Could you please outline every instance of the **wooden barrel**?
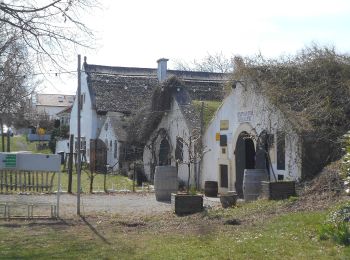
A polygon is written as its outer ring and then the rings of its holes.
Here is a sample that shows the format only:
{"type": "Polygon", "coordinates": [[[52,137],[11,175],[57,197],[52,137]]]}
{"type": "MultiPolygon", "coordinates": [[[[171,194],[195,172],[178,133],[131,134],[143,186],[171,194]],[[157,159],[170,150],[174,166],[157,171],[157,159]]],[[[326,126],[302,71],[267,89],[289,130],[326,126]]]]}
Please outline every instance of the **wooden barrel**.
{"type": "Polygon", "coordinates": [[[264,169],[246,169],[244,170],[243,183],[243,191],[244,199],[245,201],[249,201],[256,200],[260,195],[262,185],[261,184],[262,181],[266,181],[268,178],[267,171],[264,169]]]}
{"type": "Polygon", "coordinates": [[[205,183],[204,192],[205,196],[210,197],[217,197],[218,193],[218,182],[216,181],[205,181],[205,183]]]}
{"type": "Polygon", "coordinates": [[[176,167],[172,166],[157,166],[155,170],[154,183],[155,192],[156,200],[159,201],[171,201],[171,193],[176,193],[178,189],[178,180],[177,171],[176,167]]]}

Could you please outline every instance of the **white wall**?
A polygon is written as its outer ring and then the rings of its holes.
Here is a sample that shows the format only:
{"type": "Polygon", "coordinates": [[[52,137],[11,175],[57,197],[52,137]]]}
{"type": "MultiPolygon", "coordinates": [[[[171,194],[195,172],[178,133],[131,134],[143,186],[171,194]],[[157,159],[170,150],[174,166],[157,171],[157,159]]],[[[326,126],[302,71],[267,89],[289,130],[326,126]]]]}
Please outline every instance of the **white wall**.
{"type": "MultiPolygon", "coordinates": [[[[189,140],[189,129],[187,125],[186,121],[182,114],[179,106],[177,102],[173,100],[170,112],[167,113],[163,118],[157,129],[153,133],[150,139],[148,140],[152,140],[159,129],[164,128],[167,132],[170,140],[168,140],[170,144],[171,150],[171,165],[174,166],[176,165],[175,158],[175,152],[177,137],[180,137],[187,141],[189,140]]],[[[144,149],[143,159],[146,177],[150,178],[150,162],[152,158],[150,148],[146,148],[150,145],[150,141],[148,141],[144,149]]],[[[180,163],[178,167],[178,178],[186,183],[188,178],[188,165],[180,163]]],[[[183,158],[184,162],[188,162],[188,148],[183,144],[183,158]]],[[[156,152],[157,157],[159,153],[159,147],[161,140],[159,136],[155,142],[156,152]]],[[[191,184],[194,184],[195,180],[194,166],[191,164],[191,184]]]]}
{"type": "Polygon", "coordinates": [[[122,144],[121,143],[118,139],[118,137],[116,133],[115,133],[111,123],[110,117],[107,116],[107,117],[104,124],[102,125],[100,133],[98,138],[105,142],[106,139],[107,141],[107,164],[112,167],[113,165],[113,171],[115,171],[119,169],[120,148],[122,144]],[[117,141],[117,154],[116,158],[114,157],[115,149],[115,141],[117,141]],[[110,146],[111,141],[112,142],[112,146],[110,146]]]}
{"type": "MultiPolygon", "coordinates": [[[[255,92],[250,88],[238,84],[236,88],[232,90],[231,94],[226,98],[208,127],[204,135],[203,140],[204,149],[210,151],[204,154],[202,162],[201,185],[203,189],[205,181],[219,181],[219,164],[228,164],[229,185],[228,189],[221,188],[219,183],[219,189],[222,193],[228,190],[235,190],[235,157],[234,152],[238,136],[243,130],[254,135],[259,134],[265,129],[270,133],[276,134],[277,130],[282,130],[286,132],[286,155],[285,153],[286,166],[285,170],[277,170],[276,141],[274,143],[274,147],[270,151],[270,155],[274,172],[283,175],[285,180],[294,180],[301,177],[301,163],[298,156],[300,144],[298,137],[292,129],[289,123],[285,120],[280,111],[273,107],[263,95],[255,92]],[[222,154],[219,142],[215,140],[216,133],[224,134],[228,135],[227,154],[222,154]],[[229,126],[228,130],[220,130],[220,120],[229,120],[229,126]]],[[[272,181],[274,176],[270,176],[272,181]]]]}
{"type": "Polygon", "coordinates": [[[62,152],[62,150],[65,154],[68,153],[69,153],[69,139],[64,139],[62,140],[58,140],[56,143],[56,153],[58,152],[62,152]]]}
{"type": "MultiPolygon", "coordinates": [[[[82,72],[81,75],[81,95],[86,96],[83,99],[83,104],[81,112],[81,137],[85,137],[86,141],[86,152],[87,160],[89,163],[90,149],[90,139],[96,139],[99,131],[102,124],[103,119],[98,117],[92,103],[87,83],[87,77],[86,73],[82,72]]],[[[78,98],[75,98],[71,113],[70,122],[70,134],[73,134],[75,139],[77,136],[77,116],[78,98]]]]}

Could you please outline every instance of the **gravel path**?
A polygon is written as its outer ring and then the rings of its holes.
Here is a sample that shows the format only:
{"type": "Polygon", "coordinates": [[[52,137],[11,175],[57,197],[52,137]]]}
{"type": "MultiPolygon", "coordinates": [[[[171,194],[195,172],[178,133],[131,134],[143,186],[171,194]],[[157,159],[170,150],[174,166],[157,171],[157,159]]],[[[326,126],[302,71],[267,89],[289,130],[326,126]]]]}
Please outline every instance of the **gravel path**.
{"type": "MultiPolygon", "coordinates": [[[[92,214],[100,212],[107,213],[114,213],[122,215],[151,215],[166,212],[171,212],[172,210],[171,204],[166,202],[160,202],[156,201],[154,193],[128,193],[124,194],[113,194],[109,195],[105,194],[83,194],[81,197],[81,214],[92,214]]],[[[17,203],[31,203],[35,204],[46,203],[56,203],[56,195],[6,195],[0,194],[0,203],[8,202],[17,203]]],[[[76,214],[77,197],[75,195],[65,194],[60,195],[60,216],[72,216],[76,214]]],[[[207,206],[214,206],[218,204],[218,199],[204,198],[204,204],[207,206]]]]}

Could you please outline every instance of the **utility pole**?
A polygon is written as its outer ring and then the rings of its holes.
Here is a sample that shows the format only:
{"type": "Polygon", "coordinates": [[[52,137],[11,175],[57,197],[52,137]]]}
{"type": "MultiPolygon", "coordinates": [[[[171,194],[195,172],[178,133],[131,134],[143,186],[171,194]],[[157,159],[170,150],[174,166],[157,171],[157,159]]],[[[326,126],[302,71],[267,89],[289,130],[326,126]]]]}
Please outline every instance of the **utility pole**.
{"type": "Polygon", "coordinates": [[[81,182],[81,149],[80,151],[81,143],[81,127],[80,123],[81,103],[81,55],[78,55],[78,82],[77,101],[77,215],[80,215],[80,202],[81,182]]]}

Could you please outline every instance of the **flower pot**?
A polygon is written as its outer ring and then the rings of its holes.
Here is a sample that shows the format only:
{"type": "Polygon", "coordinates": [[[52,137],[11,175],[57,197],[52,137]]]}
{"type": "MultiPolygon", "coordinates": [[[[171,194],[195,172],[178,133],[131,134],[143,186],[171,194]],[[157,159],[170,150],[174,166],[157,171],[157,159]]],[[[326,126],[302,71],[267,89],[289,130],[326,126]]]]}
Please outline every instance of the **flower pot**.
{"type": "Polygon", "coordinates": [[[230,192],[226,194],[221,194],[220,197],[220,201],[223,208],[227,208],[235,206],[237,201],[238,196],[237,193],[230,193],[230,192]]]}

